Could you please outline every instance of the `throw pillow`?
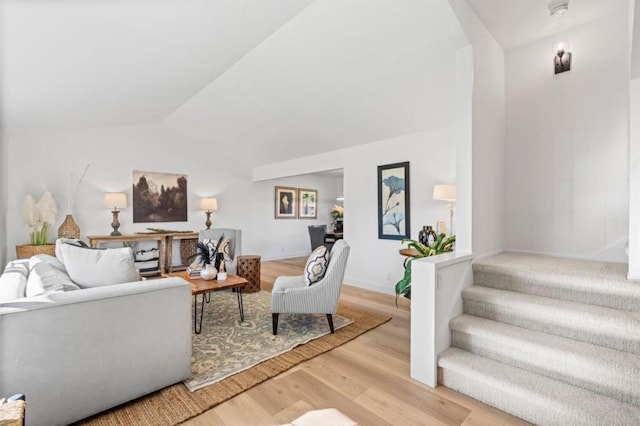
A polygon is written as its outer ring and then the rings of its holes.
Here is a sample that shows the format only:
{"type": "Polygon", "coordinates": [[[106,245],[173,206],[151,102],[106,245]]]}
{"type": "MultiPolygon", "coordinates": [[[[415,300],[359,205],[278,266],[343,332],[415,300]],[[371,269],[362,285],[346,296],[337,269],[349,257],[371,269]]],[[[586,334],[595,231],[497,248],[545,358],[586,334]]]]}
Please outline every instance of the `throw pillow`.
{"type": "Polygon", "coordinates": [[[307,260],[304,271],[304,280],[307,285],[310,285],[320,280],[324,277],[328,264],[328,249],[324,246],[318,246],[312,253],[307,260]]]}
{"type": "Polygon", "coordinates": [[[48,255],[42,254],[33,256],[29,259],[29,273],[26,290],[26,297],[48,294],[53,292],[78,290],[79,288],[70,278],[64,266],[56,257],[48,255]]]}
{"type": "Polygon", "coordinates": [[[59,247],[63,244],[69,244],[74,245],[80,247],[88,247],[88,245],[82,241],[78,239],[72,238],[60,238],[56,240],[55,247],[55,254],[57,259],[64,264],[64,260],[62,257],[62,253],[59,247]]]}
{"type": "Polygon", "coordinates": [[[0,302],[3,302],[20,298],[25,297],[25,292],[28,276],[28,263],[24,261],[19,260],[17,261],[10,261],[7,265],[3,273],[0,277],[0,302]]]}
{"type": "Polygon", "coordinates": [[[134,265],[134,257],[133,250],[129,247],[101,249],[84,248],[69,244],[61,244],[60,246],[63,262],[73,282],[74,282],[82,288],[87,288],[118,284],[136,281],[136,273],[134,265]]]}

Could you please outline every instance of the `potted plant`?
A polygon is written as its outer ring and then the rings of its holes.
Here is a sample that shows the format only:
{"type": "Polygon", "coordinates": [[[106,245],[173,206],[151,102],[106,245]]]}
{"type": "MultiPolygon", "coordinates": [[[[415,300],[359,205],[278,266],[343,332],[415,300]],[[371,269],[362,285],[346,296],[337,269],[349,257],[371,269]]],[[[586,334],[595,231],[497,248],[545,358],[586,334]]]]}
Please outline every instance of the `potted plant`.
{"type": "Polygon", "coordinates": [[[24,198],[22,206],[22,213],[23,221],[29,231],[29,244],[16,246],[16,254],[18,258],[27,258],[37,254],[45,253],[53,255],[55,252],[52,245],[48,245],[48,236],[51,225],[55,222],[57,215],[57,206],[55,200],[50,192],[45,192],[37,202],[34,199],[30,194],[24,198]]]}
{"type": "Polygon", "coordinates": [[[411,299],[411,265],[413,260],[421,258],[440,254],[453,251],[456,237],[455,236],[446,237],[445,233],[440,233],[435,241],[430,245],[426,245],[411,239],[403,239],[402,244],[407,243],[409,249],[413,249],[409,256],[405,258],[403,262],[404,270],[404,277],[395,285],[396,301],[396,305],[398,296],[403,296],[408,299],[411,299]]]}
{"type": "Polygon", "coordinates": [[[344,208],[340,206],[336,205],[330,212],[331,219],[334,232],[343,232],[343,222],[344,208]]]}

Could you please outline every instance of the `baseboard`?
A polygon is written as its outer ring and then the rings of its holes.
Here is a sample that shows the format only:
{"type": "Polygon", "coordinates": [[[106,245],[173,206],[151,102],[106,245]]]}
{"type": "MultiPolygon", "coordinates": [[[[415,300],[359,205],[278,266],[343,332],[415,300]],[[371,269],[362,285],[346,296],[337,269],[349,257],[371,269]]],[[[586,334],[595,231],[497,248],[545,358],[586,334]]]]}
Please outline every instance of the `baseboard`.
{"type": "Polygon", "coordinates": [[[483,259],[500,254],[505,252],[507,250],[502,249],[500,250],[499,250],[484,254],[477,256],[474,253],[474,261],[482,260],[483,259]]]}
{"type": "Polygon", "coordinates": [[[271,261],[287,259],[299,257],[308,257],[310,254],[310,252],[300,252],[298,253],[289,253],[280,255],[270,256],[263,256],[261,257],[261,261],[271,261]]]}
{"type": "Polygon", "coordinates": [[[393,286],[389,287],[376,283],[345,276],[344,281],[345,284],[348,285],[361,288],[368,290],[390,295],[395,295],[395,290],[393,286]]]}

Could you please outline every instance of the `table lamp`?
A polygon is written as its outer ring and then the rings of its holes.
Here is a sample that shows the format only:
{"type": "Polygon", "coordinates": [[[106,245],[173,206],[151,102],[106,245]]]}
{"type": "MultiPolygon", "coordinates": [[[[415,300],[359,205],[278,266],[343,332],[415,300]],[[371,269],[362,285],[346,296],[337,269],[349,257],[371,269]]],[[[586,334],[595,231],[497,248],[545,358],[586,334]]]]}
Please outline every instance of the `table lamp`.
{"type": "Polygon", "coordinates": [[[211,220],[211,215],[212,211],[217,210],[217,198],[201,198],[201,209],[205,211],[207,218],[205,224],[208,231],[212,223],[211,220]]]}
{"type": "Polygon", "coordinates": [[[113,236],[120,236],[121,234],[118,230],[120,224],[118,219],[119,209],[127,208],[127,201],[125,193],[105,193],[104,200],[104,206],[106,207],[113,208],[112,212],[113,216],[113,221],[110,225],[114,228],[110,235],[113,236]]]}
{"type": "Polygon", "coordinates": [[[434,185],[433,194],[433,199],[436,200],[449,201],[450,217],[450,231],[453,236],[453,219],[455,206],[456,196],[456,184],[446,184],[442,185],[434,185]]]}

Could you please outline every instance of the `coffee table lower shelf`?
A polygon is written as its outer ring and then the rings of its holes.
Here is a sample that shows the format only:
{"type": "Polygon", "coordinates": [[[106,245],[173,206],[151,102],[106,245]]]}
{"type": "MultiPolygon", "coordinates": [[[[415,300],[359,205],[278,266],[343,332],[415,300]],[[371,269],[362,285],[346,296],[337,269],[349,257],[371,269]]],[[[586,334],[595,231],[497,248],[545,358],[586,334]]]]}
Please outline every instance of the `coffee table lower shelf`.
{"type": "Polygon", "coordinates": [[[162,274],[162,277],[168,278],[171,277],[178,277],[190,282],[192,294],[194,297],[194,334],[201,334],[204,307],[205,303],[210,303],[211,292],[226,290],[235,290],[237,297],[239,313],[241,322],[244,322],[244,310],[242,296],[243,287],[249,284],[246,279],[232,274],[228,274],[227,279],[223,281],[213,280],[204,280],[200,278],[191,278],[186,271],[174,272],[162,274]],[[197,318],[198,302],[197,295],[202,295],[202,299],[200,309],[200,319],[197,318]]]}

